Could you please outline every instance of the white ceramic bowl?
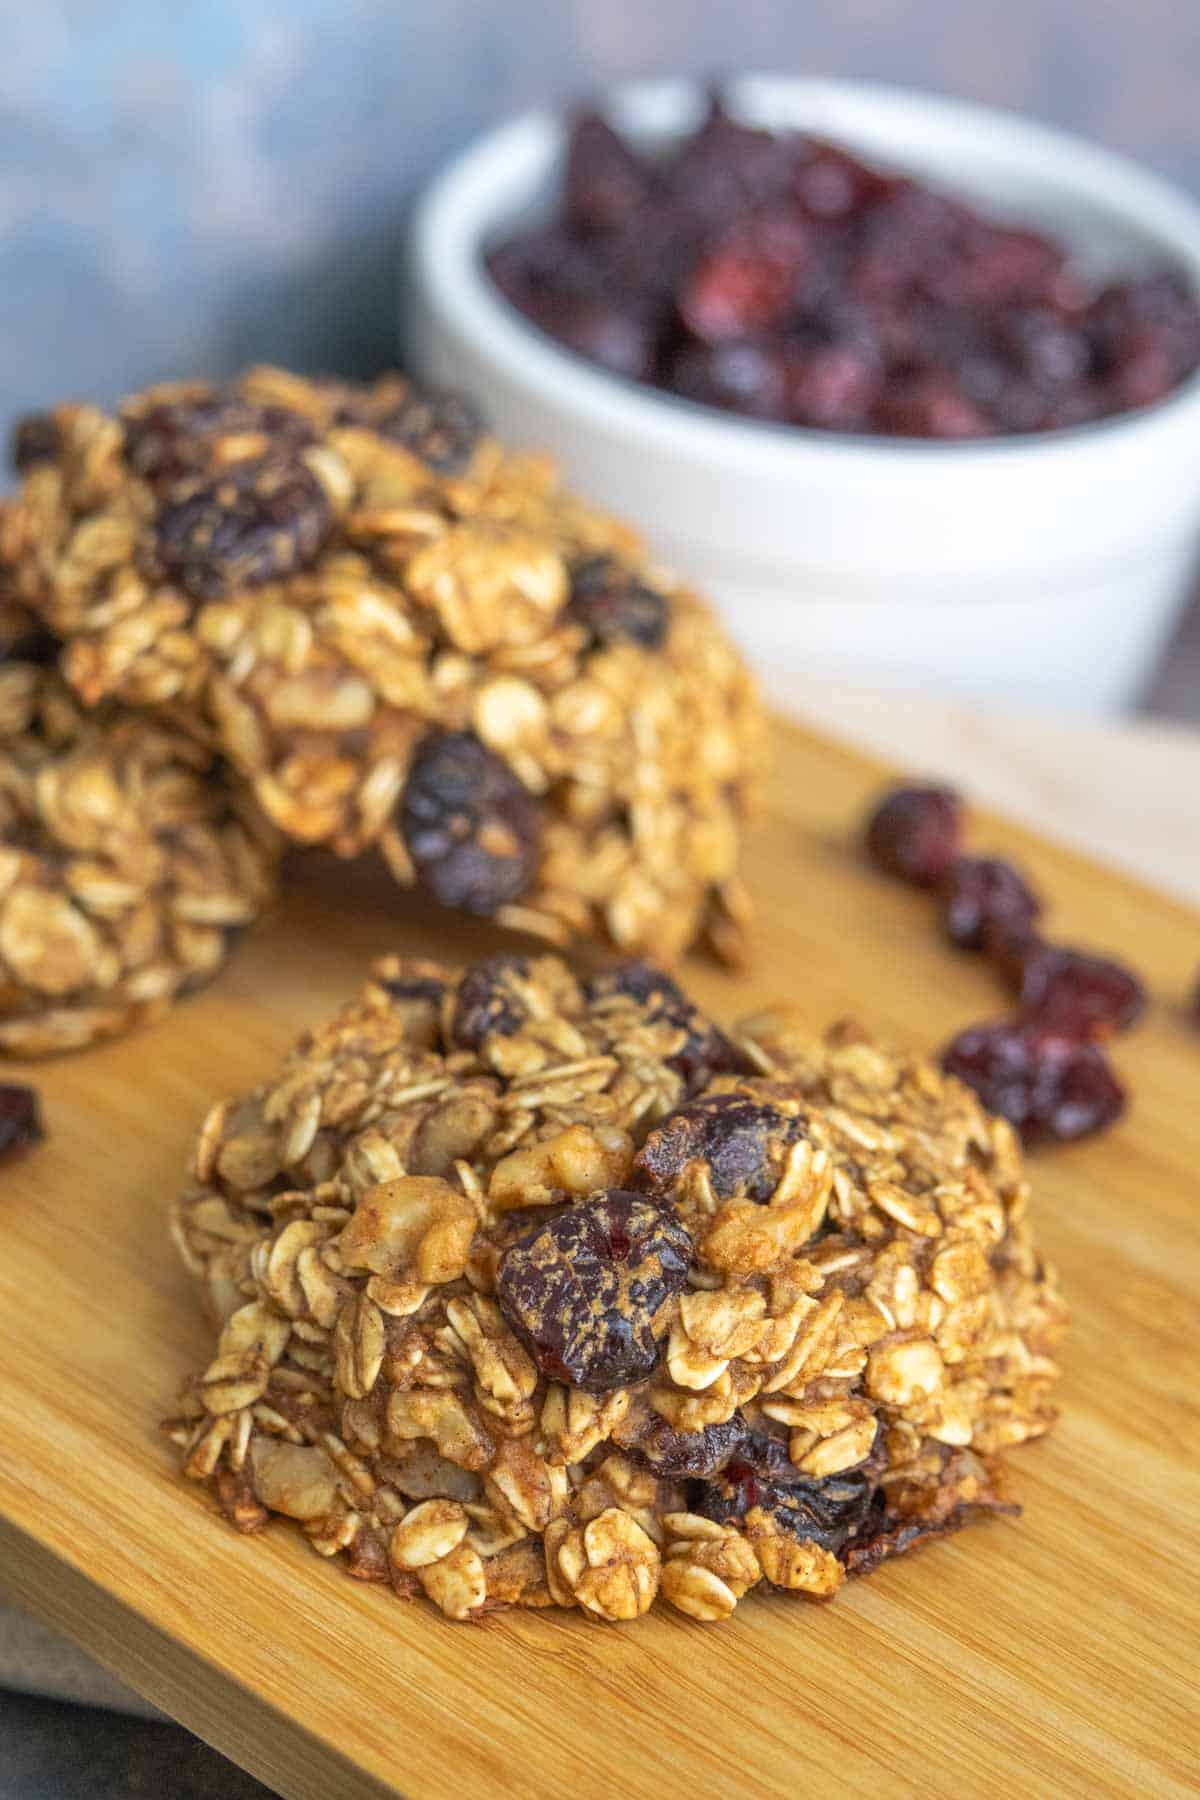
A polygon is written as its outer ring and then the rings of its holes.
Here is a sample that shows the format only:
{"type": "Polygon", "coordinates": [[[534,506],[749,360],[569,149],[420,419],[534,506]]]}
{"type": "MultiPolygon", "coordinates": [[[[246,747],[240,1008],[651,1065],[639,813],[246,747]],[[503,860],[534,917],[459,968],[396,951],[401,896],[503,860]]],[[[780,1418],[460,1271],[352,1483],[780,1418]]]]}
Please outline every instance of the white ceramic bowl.
{"type": "MultiPolygon", "coordinates": [[[[497,130],[461,156],[428,189],[415,220],[405,297],[404,348],[417,373],[475,394],[502,436],[553,451],[582,492],[641,524],[658,554],[718,600],[730,625],[777,689],[792,675],[892,683],[1084,712],[1114,710],[1136,700],[1189,591],[1200,547],[1200,377],[1154,408],[1110,422],[1046,435],[950,444],[850,437],[742,420],[612,377],[542,336],[495,291],[481,264],[481,249],[550,203],[564,142],[559,120],[534,114],[497,130]]],[[[1049,227],[1097,273],[1165,254],[1200,283],[1200,207],[1124,159],[1011,114],[871,84],[747,77],[728,87],[733,111],[770,127],[805,127],[980,201],[994,214],[1049,227]]],[[[613,122],[646,144],[670,139],[693,125],[704,102],[693,84],[656,82],[619,89],[607,103],[613,122]]]]}

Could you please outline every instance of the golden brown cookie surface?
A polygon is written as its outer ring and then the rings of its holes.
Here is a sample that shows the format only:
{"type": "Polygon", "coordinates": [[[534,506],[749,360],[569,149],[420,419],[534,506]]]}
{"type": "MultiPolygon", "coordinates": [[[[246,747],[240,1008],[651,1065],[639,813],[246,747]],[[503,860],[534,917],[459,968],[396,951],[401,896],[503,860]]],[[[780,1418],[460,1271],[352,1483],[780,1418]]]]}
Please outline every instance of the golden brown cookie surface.
{"type": "Polygon", "coordinates": [[[209,752],[166,724],[106,707],[89,715],[55,669],[57,646],[15,605],[0,608],[0,1049],[25,1056],[78,1048],[148,1019],[217,972],[237,931],[257,917],[269,900],[278,851],[273,830],[214,772],[209,752]]]}
{"type": "Polygon", "coordinates": [[[397,877],[440,900],[561,943],[587,933],[671,959],[701,937],[734,954],[747,907],[736,869],[743,822],[753,803],[762,751],[762,715],[746,669],[704,604],[645,561],[631,533],[562,490],[543,459],[505,452],[456,400],[421,395],[398,376],[365,390],[258,369],[224,390],[193,383],[149,391],[110,416],[90,407],[63,407],[29,431],[22,487],[0,531],[0,551],[15,589],[66,642],[64,672],[88,704],[107,696],[184,718],[229,756],[286,837],[352,854],[377,843],[397,877]]]}
{"type": "Polygon", "coordinates": [[[319,1551],[345,1551],[353,1571],[429,1597],[454,1618],[507,1604],[579,1606],[601,1620],[635,1619],[660,1595],[693,1618],[722,1619],[759,1582],[826,1599],[853,1573],[1001,1505],[999,1454],[1047,1429],[1064,1308],[1029,1234],[1027,1185],[1013,1134],[952,1079],[844,1028],[816,1041],[780,1009],[723,1033],[664,974],[634,963],[581,983],[557,958],[500,957],[465,971],[387,960],[343,1013],[303,1038],[270,1083],[212,1109],[197,1143],[194,1183],[175,1210],[176,1239],[220,1334],[213,1363],[188,1386],[174,1431],[188,1475],[208,1482],[228,1518],[252,1531],[276,1512],[300,1521],[319,1551]]]}

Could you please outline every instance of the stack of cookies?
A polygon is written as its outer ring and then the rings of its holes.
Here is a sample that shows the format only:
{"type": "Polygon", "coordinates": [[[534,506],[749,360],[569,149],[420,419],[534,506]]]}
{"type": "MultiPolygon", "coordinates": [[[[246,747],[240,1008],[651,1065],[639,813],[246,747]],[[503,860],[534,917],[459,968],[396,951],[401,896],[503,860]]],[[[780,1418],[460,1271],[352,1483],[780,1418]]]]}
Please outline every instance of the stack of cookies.
{"type": "Polygon", "coordinates": [[[347,858],[378,850],[402,886],[558,946],[586,936],[670,962],[698,942],[736,958],[748,910],[737,872],[739,837],[754,800],[763,746],[762,714],[745,667],[704,604],[646,561],[633,534],[563,491],[545,460],[504,451],[461,400],[423,394],[399,376],[362,389],[263,368],[224,388],[188,383],[149,390],[112,413],[74,405],[22,422],[13,448],[22,484],[0,519],[8,872],[0,906],[1,1042],[23,1052],[73,1047],[142,1017],[216,969],[230,935],[266,903],[273,861],[286,844],[322,845],[347,858]],[[31,883],[54,903],[34,908],[31,883]]]}
{"type": "Polygon", "coordinates": [[[463,1620],[505,1606],[561,1606],[610,1623],[640,1618],[659,1597],[695,1620],[724,1620],[758,1586],[827,1600],[851,1575],[1007,1504],[998,1454],[1048,1428],[1063,1304],[1031,1238],[1019,1144],[956,1080],[845,1025],[819,1039],[783,1007],[722,1030],[661,968],[700,943],[735,961],[748,913],[737,864],[761,769],[764,724],[751,678],[706,606],[647,560],[632,534],[564,491],[542,459],[504,451],[460,401],[421,394],[399,376],[364,389],[258,369],[232,385],[159,387],[110,414],[80,405],[24,422],[15,442],[21,485],[0,516],[0,1047],[26,1054],[82,1046],[150,1015],[215,972],[236,932],[264,911],[288,844],[383,858],[399,884],[545,944],[461,969],[387,958],[342,1013],[307,1032],[272,1080],[214,1106],[201,1130],[174,1234],[214,1327],[214,1357],[186,1386],[170,1428],[184,1467],[242,1531],[290,1517],[324,1556],[463,1620]],[[586,938],[624,957],[586,981],[554,951],[586,938]]]}

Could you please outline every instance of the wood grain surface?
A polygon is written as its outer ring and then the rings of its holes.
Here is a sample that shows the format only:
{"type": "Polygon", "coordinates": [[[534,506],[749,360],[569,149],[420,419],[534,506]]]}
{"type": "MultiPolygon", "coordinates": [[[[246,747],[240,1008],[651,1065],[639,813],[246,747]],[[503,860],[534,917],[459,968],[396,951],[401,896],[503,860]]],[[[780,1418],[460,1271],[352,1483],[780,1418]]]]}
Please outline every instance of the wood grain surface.
{"type": "MultiPolygon", "coordinates": [[[[205,1358],[209,1337],[165,1239],[164,1214],[208,1099],[262,1077],[295,1034],[355,987],[368,956],[388,948],[466,956],[492,943],[484,929],[425,921],[373,871],[311,863],[298,869],[279,920],[244,947],[219,985],[140,1038],[38,1070],[51,1136],[0,1178],[0,1589],[69,1635],[136,1688],[294,1800],[401,1794],[417,1800],[472,1794],[539,1800],[698,1795],[1185,1796],[1200,1784],[1194,1673],[1200,1620],[1196,1303],[1200,1198],[1200,1037],[1183,1016],[1182,997],[1200,961],[1200,915],[1015,828],[980,819],[976,840],[1020,854],[1053,901],[1052,929],[1129,955],[1156,993],[1150,1019],[1116,1054],[1135,1096],[1129,1119],[1108,1138],[1036,1158],[1036,1218],[1075,1309],[1057,1432],[1012,1458],[1025,1518],[976,1528],[851,1586],[831,1608],[753,1596],[727,1625],[706,1628],[666,1612],[626,1629],[590,1626],[580,1614],[500,1615],[472,1629],[348,1579],[282,1525],[255,1541],[236,1537],[177,1474],[156,1428],[183,1373],[205,1358]]],[[[780,728],[780,771],[749,869],[761,903],[754,965],[743,981],[694,963],[688,984],[723,1015],[790,992],[818,1023],[851,1011],[896,1040],[927,1047],[1003,1004],[988,969],[940,944],[927,901],[873,875],[854,851],[853,827],[880,768],[797,728],[780,728]]]]}

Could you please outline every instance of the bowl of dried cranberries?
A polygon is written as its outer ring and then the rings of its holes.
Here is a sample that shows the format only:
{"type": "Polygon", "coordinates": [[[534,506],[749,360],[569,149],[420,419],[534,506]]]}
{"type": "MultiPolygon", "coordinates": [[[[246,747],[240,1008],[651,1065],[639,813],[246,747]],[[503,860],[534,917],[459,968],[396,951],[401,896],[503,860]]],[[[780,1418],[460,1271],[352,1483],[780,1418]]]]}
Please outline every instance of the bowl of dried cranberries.
{"type": "Polygon", "coordinates": [[[1113,710],[1136,700],[1189,588],[1200,532],[1200,207],[1128,160],[1012,114],[874,84],[744,77],[714,95],[686,81],[632,84],[568,118],[533,114],[499,129],[460,156],[429,188],[415,217],[403,323],[409,358],[428,379],[473,390],[503,436],[552,451],[585,493],[642,524],[659,553],[711,593],[777,690],[796,674],[898,682],[1081,711],[1113,710]]]}

